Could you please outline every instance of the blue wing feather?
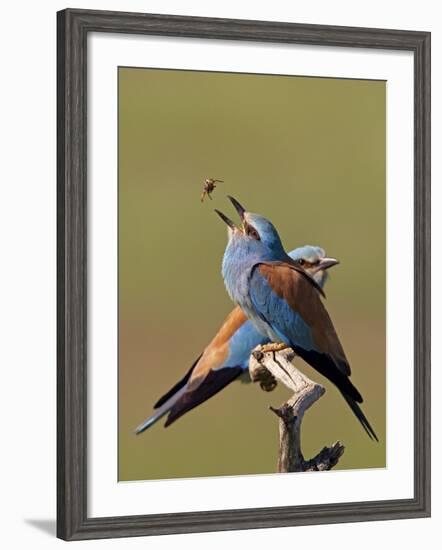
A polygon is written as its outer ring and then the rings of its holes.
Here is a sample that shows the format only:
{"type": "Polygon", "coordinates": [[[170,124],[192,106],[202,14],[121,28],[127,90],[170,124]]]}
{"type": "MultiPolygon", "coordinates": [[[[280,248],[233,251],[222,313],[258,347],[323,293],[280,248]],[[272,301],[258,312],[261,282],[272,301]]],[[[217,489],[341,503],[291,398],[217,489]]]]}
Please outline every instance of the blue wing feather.
{"type": "Polygon", "coordinates": [[[261,319],[269,325],[280,341],[289,346],[295,344],[300,346],[307,350],[318,351],[314,344],[311,330],[302,317],[298,312],[294,311],[288,303],[274,292],[266,278],[255,268],[250,281],[250,298],[255,309],[261,319]]]}
{"type": "Polygon", "coordinates": [[[251,352],[256,346],[265,344],[269,342],[269,338],[257,331],[252,322],[248,320],[239,328],[231,338],[229,342],[229,353],[221,368],[240,365],[243,370],[247,370],[251,352]]]}
{"type": "MultiPolygon", "coordinates": [[[[255,268],[251,274],[249,288],[249,295],[255,315],[255,324],[259,327],[261,323],[266,325],[271,340],[282,342],[293,348],[295,352],[314,368],[331,381],[346,395],[357,402],[363,402],[361,395],[351,382],[348,376],[350,372],[348,364],[342,358],[331,355],[329,351],[318,348],[313,337],[313,328],[308,325],[299,312],[295,310],[295,304],[290,304],[281,296],[277,294],[266,277],[260,273],[259,268],[255,268]]],[[[296,282],[288,280],[288,284],[296,282]]],[[[333,333],[336,339],[336,334],[333,328],[333,333]]],[[[339,344],[337,339],[334,344],[339,344]]]]}

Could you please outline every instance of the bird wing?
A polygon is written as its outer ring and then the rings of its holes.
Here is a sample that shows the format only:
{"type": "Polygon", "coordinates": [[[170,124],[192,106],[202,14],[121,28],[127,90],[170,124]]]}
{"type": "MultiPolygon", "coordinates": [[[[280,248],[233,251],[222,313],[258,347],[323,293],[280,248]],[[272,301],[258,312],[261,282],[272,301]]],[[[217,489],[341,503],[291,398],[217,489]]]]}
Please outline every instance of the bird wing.
{"type": "Polygon", "coordinates": [[[362,396],[349,380],[350,367],[332,322],[321,300],[318,290],[311,280],[290,264],[282,262],[257,263],[251,274],[249,291],[251,300],[256,312],[272,329],[280,337],[281,341],[292,347],[304,360],[334,383],[344,393],[357,402],[362,402],[362,396]]]}
{"type": "Polygon", "coordinates": [[[286,262],[277,261],[271,262],[271,265],[276,266],[282,266],[288,268],[297,272],[304,278],[309,281],[309,282],[319,293],[321,295],[325,298],[326,296],[324,291],[321,285],[315,280],[313,276],[309,273],[302,267],[297,264],[293,259],[289,257],[286,262]]]}
{"type": "Polygon", "coordinates": [[[199,386],[210,371],[225,368],[236,366],[234,361],[229,361],[230,349],[232,339],[245,323],[247,319],[241,308],[236,307],[227,317],[213,339],[205,349],[189,378],[187,384],[188,391],[194,390],[199,386]]]}
{"type": "Polygon", "coordinates": [[[155,409],[160,407],[170,399],[182,388],[186,385],[190,378],[192,373],[202,357],[202,353],[194,362],[191,367],[187,372],[182,379],[181,379],[156,402],[154,406],[155,409]]]}
{"type": "MultiPolygon", "coordinates": [[[[242,363],[247,351],[244,347],[248,339],[239,337],[241,332],[248,332],[248,327],[244,327],[247,319],[240,308],[236,307],[229,315],[214,338],[204,351],[200,358],[192,369],[185,383],[186,387],[184,392],[178,398],[171,408],[165,426],[169,425],[185,413],[202,403],[214,395],[238,377],[243,371],[242,363]]],[[[259,340],[263,338],[256,333],[259,340]]]]}
{"type": "Polygon", "coordinates": [[[282,262],[258,263],[252,272],[250,280],[250,297],[256,311],[281,339],[285,343],[292,347],[297,354],[319,372],[335,384],[370,438],[379,441],[375,432],[358,404],[363,402],[362,396],[349,379],[351,373],[349,364],[330,318],[322,302],[317,289],[310,279],[290,264],[282,262]]]}
{"type": "Polygon", "coordinates": [[[170,410],[169,414],[165,423],[165,428],[171,424],[184,414],[213,396],[238,377],[243,371],[241,366],[222,368],[218,370],[210,370],[204,378],[200,382],[195,389],[187,389],[181,397],[177,401],[170,410]]]}

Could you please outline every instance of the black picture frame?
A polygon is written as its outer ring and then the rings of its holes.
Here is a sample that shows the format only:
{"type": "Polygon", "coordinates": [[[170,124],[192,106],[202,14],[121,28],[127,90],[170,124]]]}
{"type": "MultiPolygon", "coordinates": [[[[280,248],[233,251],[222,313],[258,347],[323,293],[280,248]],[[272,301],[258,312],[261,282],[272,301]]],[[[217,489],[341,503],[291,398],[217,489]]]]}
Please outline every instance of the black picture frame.
{"type": "Polygon", "coordinates": [[[426,517],[430,515],[430,32],[424,32],[256,21],[68,9],[57,13],[57,149],[57,270],[57,314],[58,320],[57,355],[57,536],[65,540],[72,540],[290,526],[346,522],[426,517]],[[414,498],[396,500],[181,513],[92,518],[87,516],[87,193],[87,39],[89,32],[98,32],[220,39],[412,51],[414,56],[414,217],[415,225],[414,248],[414,341],[415,345],[414,368],[414,498]]]}

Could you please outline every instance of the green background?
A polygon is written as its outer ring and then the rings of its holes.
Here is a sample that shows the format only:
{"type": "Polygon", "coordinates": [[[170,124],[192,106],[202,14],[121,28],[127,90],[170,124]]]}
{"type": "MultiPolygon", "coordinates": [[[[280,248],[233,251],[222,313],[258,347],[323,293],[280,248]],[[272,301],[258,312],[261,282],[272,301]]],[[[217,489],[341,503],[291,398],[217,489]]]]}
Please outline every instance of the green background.
{"type": "Polygon", "coordinates": [[[267,407],[280,405],[289,395],[285,387],[266,394],[256,386],[236,382],[165,430],[161,422],[138,437],[133,434],[134,428],[152,411],[152,404],[188,370],[232,307],[224,288],[220,270],[227,229],[212,210],[215,206],[236,220],[225,194],[232,194],[249,210],[263,214],[276,224],[287,250],[306,244],[319,245],[342,263],[330,272],[326,304],[353,369],[352,379],[365,398],[363,408],[380,439],[379,445],[370,441],[337,391],[299,358],[297,365],[328,388],[324,397],[307,413],[303,425],[303,450],[306,458],[339,439],[347,447],[338,469],[385,467],[385,319],[386,141],[386,82],[318,78],[119,68],[119,480],[269,473],[275,472],[278,443],[277,421],[267,407]],[[210,199],[201,204],[199,199],[205,177],[224,179],[210,199]]]}

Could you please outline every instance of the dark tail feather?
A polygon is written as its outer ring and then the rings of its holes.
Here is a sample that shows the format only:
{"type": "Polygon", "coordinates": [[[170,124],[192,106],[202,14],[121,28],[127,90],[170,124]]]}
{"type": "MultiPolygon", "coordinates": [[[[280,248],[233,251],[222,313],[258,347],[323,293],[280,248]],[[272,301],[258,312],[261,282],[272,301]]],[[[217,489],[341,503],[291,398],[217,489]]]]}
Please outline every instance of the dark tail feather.
{"type": "Polygon", "coordinates": [[[357,388],[353,385],[348,376],[339,369],[334,361],[329,355],[312,350],[306,350],[296,345],[291,346],[298,355],[312,367],[329,380],[336,385],[339,390],[347,395],[356,402],[362,403],[363,399],[357,388]]]}
{"type": "Polygon", "coordinates": [[[370,438],[376,440],[377,442],[379,441],[377,436],[363,412],[359,405],[350,397],[341,391],[341,393],[344,398],[361,424],[364,429],[370,438]]]}
{"type": "Polygon", "coordinates": [[[160,407],[174,395],[183,387],[186,385],[193,371],[200,359],[202,355],[202,353],[195,361],[189,370],[183,378],[178,382],[165,394],[158,400],[154,406],[154,408],[160,407]]]}
{"type": "Polygon", "coordinates": [[[186,391],[186,387],[185,386],[180,389],[159,407],[155,411],[152,415],[147,418],[140,424],[135,428],[134,432],[137,436],[142,433],[156,423],[172,409],[174,405],[186,391]]]}
{"type": "Polygon", "coordinates": [[[204,380],[192,391],[187,390],[174,404],[170,411],[164,426],[167,427],[183,415],[216,394],[226,386],[235,380],[243,371],[242,367],[228,367],[217,370],[211,370],[204,380]]]}

